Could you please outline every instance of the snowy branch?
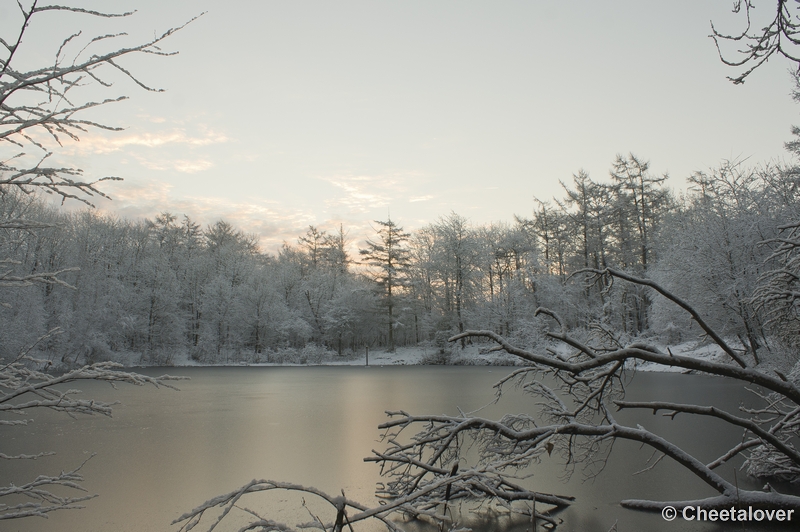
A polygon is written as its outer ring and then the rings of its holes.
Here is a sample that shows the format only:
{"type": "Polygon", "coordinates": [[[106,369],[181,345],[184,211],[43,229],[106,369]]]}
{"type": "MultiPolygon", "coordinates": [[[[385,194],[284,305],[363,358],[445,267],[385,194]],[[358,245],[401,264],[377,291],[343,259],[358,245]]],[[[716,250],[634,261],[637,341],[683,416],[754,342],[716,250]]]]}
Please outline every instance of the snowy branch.
{"type": "Polygon", "coordinates": [[[753,28],[752,12],[755,7],[752,0],[736,0],[734,4],[734,13],[741,13],[743,5],[746,25],[742,32],[735,34],[728,34],[718,31],[712,21],[711,26],[712,33],[710,36],[714,41],[720,60],[726,65],[734,67],[749,67],[736,77],[727,77],[735,84],[742,84],[751,73],[769,60],[772,56],[779,55],[800,66],[800,23],[797,15],[789,0],[777,0],[777,7],[774,16],[768,24],[762,28],[757,30],[753,28]],[[720,42],[729,42],[744,45],[737,50],[739,59],[728,59],[721,49],[720,42]]]}
{"type": "MultiPolygon", "coordinates": [[[[180,380],[184,378],[168,376],[153,377],[121,371],[122,365],[107,362],[90,365],[58,375],[46,374],[45,369],[50,367],[50,362],[35,359],[27,355],[33,345],[22,351],[16,359],[0,367],[0,413],[18,415],[37,408],[47,408],[74,416],[78,414],[111,416],[114,403],[74,398],[80,391],[72,389],[64,390],[58,386],[87,380],[107,382],[113,386],[120,382],[141,386],[147,385],[160,386],[176,389],[169,381],[180,380]]],[[[78,473],[85,463],[74,469],[54,476],[40,475],[31,482],[19,486],[11,485],[0,487],[0,497],[34,499],[23,503],[0,503],[0,519],[12,519],[36,516],[43,517],[56,510],[81,508],[81,503],[95,497],[91,495],[76,497],[63,496],[53,492],[52,488],[58,486],[80,491],[86,491],[80,484],[84,478],[78,473]]],[[[33,460],[55,454],[49,451],[36,454],[25,454],[9,455],[0,452],[0,460],[33,460]]],[[[2,420],[0,424],[10,426],[27,424],[29,420],[2,420]]]]}
{"type": "MultiPolygon", "coordinates": [[[[800,464],[800,453],[784,440],[774,434],[777,427],[766,430],[753,420],[736,416],[712,406],[708,407],[655,401],[649,402],[614,401],[619,410],[630,408],[652,409],[654,413],[660,410],[669,410],[673,412],[664,415],[674,418],[677,413],[687,413],[715,417],[733,425],[742,427],[760,438],[763,443],[771,445],[793,462],[800,464]]],[[[791,435],[783,435],[785,439],[791,435]]]]}
{"type": "MultiPolygon", "coordinates": [[[[75,287],[64,281],[57,276],[70,272],[78,271],[78,268],[66,268],[58,271],[37,273],[21,276],[11,275],[11,270],[4,271],[0,270],[0,287],[22,287],[31,286],[35,284],[44,284],[59,285],[71,289],[75,289],[75,287]]],[[[0,261],[0,269],[3,263],[9,263],[6,261],[0,261]]]]}
{"type": "Polygon", "coordinates": [[[398,505],[392,507],[386,506],[371,509],[345,497],[344,493],[340,496],[332,496],[318,489],[290,483],[254,479],[239,489],[209,500],[174,520],[173,525],[182,523],[180,532],[189,531],[199,524],[206,511],[216,507],[221,508],[222,512],[207,530],[211,532],[236,507],[257,518],[241,530],[249,530],[259,527],[264,527],[268,530],[294,530],[290,526],[267,519],[252,510],[238,506],[239,501],[246,495],[262,492],[281,491],[298,492],[315,496],[331,505],[335,511],[335,522],[326,524],[320,522],[316,527],[337,532],[342,532],[345,522],[349,525],[368,519],[378,519],[390,532],[402,532],[401,528],[387,518],[388,514],[396,510],[398,505]],[[348,509],[356,513],[348,516],[348,509]]]}
{"type": "MultiPolygon", "coordinates": [[[[74,178],[82,175],[82,170],[63,167],[47,167],[42,165],[51,154],[40,140],[36,140],[36,132],[40,132],[61,147],[64,139],[79,140],[79,136],[92,128],[113,131],[122,129],[79,117],[86,111],[128,98],[121,96],[80,103],[72,103],[72,91],[89,83],[95,83],[108,88],[113,83],[104,78],[106,70],[119,72],[145,90],[160,92],[144,83],[117,61],[124,57],[141,53],[168,56],[178,52],[163,52],[159,46],[162,42],[194,21],[202,14],[181,25],[169,29],[149,40],[138,45],[94,53],[88,50],[105,45],[125,33],[98,36],[91,39],[74,53],[70,60],[65,57],[66,50],[80,37],[80,33],[67,37],[57,51],[53,65],[32,70],[16,70],[13,65],[25,33],[35,15],[51,11],[66,11],[94,17],[127,17],[134,12],[114,14],[73,7],[50,5],[39,7],[35,0],[28,9],[18,3],[21,14],[19,35],[9,41],[0,38],[0,44],[4,45],[7,55],[0,59],[0,143],[8,142],[19,148],[27,146],[43,151],[44,155],[37,164],[30,166],[17,166],[9,164],[9,160],[0,161],[0,187],[13,186],[28,192],[38,188],[61,196],[62,200],[73,199],[91,205],[87,198],[96,195],[106,197],[96,186],[98,182],[121,179],[117,177],[106,177],[89,181],[74,178]],[[30,95],[41,100],[35,104],[30,104],[30,95]]],[[[26,153],[20,152],[11,159],[25,157],[26,153]]]]}
{"type": "MultiPolygon", "coordinates": [[[[549,316],[557,323],[557,330],[545,333],[549,338],[576,349],[572,356],[564,357],[551,350],[541,354],[517,347],[494,331],[480,330],[466,331],[450,338],[451,343],[465,337],[483,337],[494,341],[500,348],[533,364],[512,374],[497,385],[499,394],[503,385],[512,381],[520,382],[524,390],[540,398],[540,414],[555,424],[543,426],[536,423],[532,417],[509,416],[499,421],[477,418],[452,418],[445,416],[413,416],[403,413],[389,413],[401,417],[381,426],[385,429],[399,428],[401,432],[411,425],[426,427],[405,444],[397,443],[395,432],[389,436],[390,450],[377,456],[397,478],[393,488],[412,492],[426,474],[440,474],[444,463],[434,468],[435,461],[454,460],[468,433],[482,445],[482,459],[489,461],[537,452],[559,450],[567,465],[596,460],[602,441],[627,440],[641,442],[675,461],[718,492],[720,496],[699,502],[695,501],[664,502],[633,500],[622,501],[625,507],[657,511],[667,505],[678,507],[700,504],[705,508],[750,504],[757,507],[800,509],[800,498],[789,495],[741,490],[712,470],[733,457],[749,451],[745,463],[751,473],[788,479],[800,476],[800,453],[797,449],[800,408],[800,389],[795,381],[778,372],[774,375],[746,365],[690,305],[651,280],[639,278],[611,268],[602,270],[590,269],[581,270],[597,278],[608,276],[651,288],[685,310],[700,326],[739,366],[666,353],[639,341],[614,349],[597,349],[571,339],[560,317],[549,309],[538,309],[535,314],[549,316]],[[629,360],[647,361],[755,384],[766,390],[755,395],[767,405],[762,408],[741,408],[743,415],[735,415],[716,407],[658,401],[625,401],[621,375],[629,360]],[[714,462],[705,464],[667,440],[641,427],[628,427],[618,423],[608,409],[609,401],[619,409],[640,409],[665,410],[672,420],[680,413],[713,417],[745,430],[742,440],[714,462]],[[540,377],[546,375],[555,380],[558,390],[546,386],[540,377]]],[[[653,470],[652,465],[641,472],[653,470]]]]}
{"type": "Polygon", "coordinates": [[[747,382],[753,383],[783,394],[794,401],[800,403],[800,388],[784,380],[750,368],[740,368],[733,366],[685,356],[665,354],[640,347],[629,347],[598,355],[594,358],[577,362],[569,362],[553,356],[537,354],[511,345],[503,337],[492,331],[470,330],[449,338],[452,342],[464,337],[485,337],[497,342],[504,350],[527,361],[578,375],[590,370],[602,367],[613,362],[632,360],[638,360],[728,377],[747,382]]]}
{"type": "Polygon", "coordinates": [[[47,518],[49,513],[59,510],[84,508],[79,504],[97,496],[95,495],[88,495],[76,497],[70,497],[58,495],[49,490],[56,486],[83,492],[87,491],[79,484],[85,479],[79,472],[91,457],[76,468],[68,472],[62,472],[55,476],[40,475],[34,480],[20,486],[11,485],[6,487],[0,487],[0,497],[21,497],[32,500],[24,503],[8,504],[0,503],[0,520],[25,518],[26,517],[43,517],[47,518]]]}

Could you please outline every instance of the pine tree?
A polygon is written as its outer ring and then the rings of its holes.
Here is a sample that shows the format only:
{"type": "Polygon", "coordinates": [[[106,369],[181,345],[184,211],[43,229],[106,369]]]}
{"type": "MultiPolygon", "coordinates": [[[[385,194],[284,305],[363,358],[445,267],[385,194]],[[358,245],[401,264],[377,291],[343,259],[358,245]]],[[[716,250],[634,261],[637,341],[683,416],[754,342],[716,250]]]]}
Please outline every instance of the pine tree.
{"type": "Polygon", "coordinates": [[[380,288],[387,311],[388,325],[388,348],[392,353],[395,349],[394,333],[395,321],[394,311],[400,292],[409,284],[408,277],[408,271],[410,264],[410,251],[405,245],[411,234],[403,232],[403,228],[398,226],[390,218],[386,221],[374,221],[381,227],[376,230],[379,237],[379,242],[367,241],[367,249],[361,249],[360,254],[364,257],[363,264],[373,267],[373,277],[380,288]]]}

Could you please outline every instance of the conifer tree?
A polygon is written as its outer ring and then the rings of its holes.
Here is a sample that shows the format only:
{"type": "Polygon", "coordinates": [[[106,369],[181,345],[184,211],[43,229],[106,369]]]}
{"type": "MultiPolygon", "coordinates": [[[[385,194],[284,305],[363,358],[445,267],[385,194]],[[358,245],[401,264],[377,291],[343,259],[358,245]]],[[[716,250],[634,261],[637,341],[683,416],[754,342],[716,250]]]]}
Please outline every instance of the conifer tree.
{"type": "Polygon", "coordinates": [[[406,233],[389,218],[387,221],[374,221],[380,226],[376,231],[379,238],[378,242],[367,240],[367,249],[361,249],[360,253],[365,259],[361,262],[373,268],[373,277],[380,288],[388,319],[388,327],[387,344],[390,351],[395,351],[394,329],[396,325],[394,312],[398,298],[403,288],[408,287],[408,271],[410,264],[410,253],[406,245],[410,234],[406,233]]]}

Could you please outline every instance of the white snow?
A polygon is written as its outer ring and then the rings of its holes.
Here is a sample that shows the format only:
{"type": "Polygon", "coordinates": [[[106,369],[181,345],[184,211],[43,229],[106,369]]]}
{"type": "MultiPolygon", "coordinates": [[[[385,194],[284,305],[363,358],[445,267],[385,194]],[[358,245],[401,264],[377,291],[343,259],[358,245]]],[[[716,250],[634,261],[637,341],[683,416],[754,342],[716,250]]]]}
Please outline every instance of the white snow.
{"type": "MultiPolygon", "coordinates": [[[[516,357],[503,352],[488,352],[490,345],[467,345],[465,349],[454,348],[449,355],[440,354],[437,348],[428,346],[398,347],[393,353],[383,349],[369,349],[369,366],[409,365],[424,365],[448,363],[452,365],[519,365],[522,361],[516,357]]],[[[339,366],[366,366],[366,352],[362,349],[358,354],[349,353],[341,357],[334,352],[329,352],[322,360],[306,363],[238,362],[205,364],[192,359],[186,352],[178,353],[173,357],[172,365],[177,366],[301,366],[316,365],[339,366]]],[[[139,355],[128,354],[121,363],[132,366],[143,365],[138,361],[139,355]]]]}
{"type": "MultiPolygon", "coordinates": [[[[658,349],[665,353],[670,352],[676,356],[683,356],[720,363],[724,363],[731,360],[718,345],[713,344],[701,345],[693,341],[680,344],[673,346],[667,346],[655,345],[658,349]]],[[[636,361],[635,370],[640,371],[669,372],[687,372],[685,368],[671,366],[667,366],[651,362],[636,361]]]]}
{"type": "MultiPolygon", "coordinates": [[[[501,351],[488,351],[492,346],[488,344],[466,345],[463,350],[458,346],[452,346],[448,355],[439,352],[438,348],[424,345],[398,348],[393,352],[382,349],[369,349],[369,365],[373,366],[446,364],[447,365],[499,365],[508,366],[521,365],[525,361],[501,351]]],[[[268,362],[267,354],[260,356],[261,360],[230,361],[219,363],[205,363],[192,359],[187,352],[176,352],[171,361],[171,366],[304,366],[318,365],[335,366],[366,366],[365,350],[340,356],[334,351],[318,351],[305,363],[288,361],[268,362]]],[[[703,345],[693,342],[686,342],[669,348],[673,355],[690,357],[724,363],[728,358],[719,347],[713,344],[703,345]]],[[[677,372],[685,372],[683,368],[671,367],[649,362],[636,361],[636,371],[677,372]]],[[[149,365],[141,359],[140,354],[124,353],[115,360],[127,366],[142,366],[149,365]]],[[[667,352],[668,347],[657,345],[658,349],[667,352]]]]}

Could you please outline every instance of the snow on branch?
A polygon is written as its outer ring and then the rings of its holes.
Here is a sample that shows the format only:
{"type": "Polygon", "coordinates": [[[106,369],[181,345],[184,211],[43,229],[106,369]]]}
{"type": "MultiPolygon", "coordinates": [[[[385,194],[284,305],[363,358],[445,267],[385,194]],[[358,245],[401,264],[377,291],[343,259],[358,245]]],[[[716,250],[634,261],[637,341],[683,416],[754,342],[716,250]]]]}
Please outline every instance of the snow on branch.
{"type": "MultiPolygon", "coordinates": [[[[139,386],[150,385],[177,389],[169,382],[185,378],[166,375],[154,377],[123,371],[120,364],[104,362],[86,366],[60,374],[52,374],[47,372],[51,367],[51,362],[34,358],[28,355],[38,342],[58,332],[54,330],[40,338],[36,343],[23,349],[16,358],[0,367],[0,414],[20,415],[39,408],[46,408],[74,416],[78,414],[91,415],[98,414],[111,416],[114,403],[76,398],[80,391],[73,389],[64,390],[62,385],[88,380],[108,382],[112,387],[121,382],[139,386]]],[[[45,517],[55,510],[82,508],[81,503],[95,497],[95,495],[63,496],[51,490],[57,487],[86,492],[80,483],[84,480],[79,472],[85,463],[74,469],[54,476],[40,475],[32,481],[19,486],[14,485],[0,486],[0,499],[7,497],[11,500],[27,499],[26,502],[0,502],[0,520],[30,517],[45,517]]],[[[0,460],[34,460],[55,454],[51,452],[10,455],[0,452],[0,460]]],[[[0,424],[5,426],[26,425],[32,420],[14,420],[2,419],[0,424]]]]}
{"type": "MultiPolygon", "coordinates": [[[[81,118],[84,111],[127,99],[127,96],[117,96],[98,101],[73,103],[73,90],[89,83],[96,83],[106,88],[114,85],[104,72],[118,72],[145,90],[159,92],[163,90],[149,86],[118,62],[121,58],[139,53],[167,56],[178,52],[164,52],[159,44],[197,19],[200,15],[179,26],[173,27],[138,45],[94,52],[96,48],[127,34],[119,33],[93,37],[70,57],[66,57],[66,51],[80,36],[80,32],[66,37],[55,53],[55,60],[51,65],[31,70],[19,70],[14,67],[14,60],[23,42],[23,36],[35,15],[50,11],[66,11],[94,17],[127,17],[135,12],[108,13],[75,7],[56,5],[39,6],[35,2],[27,9],[19,2],[21,16],[18,35],[12,39],[0,39],[7,53],[3,58],[0,53],[0,143],[7,142],[21,149],[29,146],[46,154],[34,165],[11,165],[8,160],[0,161],[0,187],[13,186],[27,192],[37,189],[62,196],[62,200],[73,199],[94,206],[87,198],[97,195],[106,197],[96,186],[99,182],[121,179],[113,176],[88,181],[81,179],[82,171],[74,168],[42,165],[51,154],[40,139],[47,136],[60,147],[65,139],[79,140],[81,134],[92,128],[118,132],[121,128],[81,118]],[[31,96],[37,97],[38,103],[30,104],[31,96]]],[[[26,152],[21,152],[12,158],[26,157],[26,152]]]]}
{"type": "Polygon", "coordinates": [[[759,284],[753,293],[751,301],[755,309],[763,312],[766,316],[765,325],[771,328],[790,345],[796,345],[798,341],[798,331],[800,331],[800,316],[796,304],[800,297],[800,236],[800,224],[796,222],[780,226],[781,236],[762,241],[760,245],[772,248],[772,253],[764,263],[774,265],[760,275],[758,280],[759,284]]]}
{"type": "Polygon", "coordinates": [[[240,530],[250,530],[261,527],[267,530],[284,531],[295,530],[288,525],[265,518],[252,509],[239,506],[239,501],[246,495],[262,492],[279,491],[297,492],[314,496],[330,504],[336,512],[334,522],[324,523],[315,516],[316,522],[297,525],[301,528],[308,528],[312,527],[341,532],[345,524],[349,526],[360,521],[377,518],[390,532],[403,532],[400,527],[388,519],[387,515],[403,504],[392,507],[384,506],[371,509],[346,497],[343,491],[341,496],[332,496],[318,489],[290,483],[255,479],[240,488],[229,493],[218,496],[205,502],[199,506],[175,519],[172,524],[182,524],[179,532],[189,531],[200,523],[206,511],[216,507],[223,510],[207,530],[211,532],[225,519],[233,509],[237,508],[251,515],[257,519],[240,530]],[[349,516],[348,509],[354,514],[349,516]]]}
{"type": "Polygon", "coordinates": [[[740,365],[741,367],[746,368],[747,364],[705,321],[695,309],[682,299],[664,288],[657,283],[649,279],[640,278],[612,268],[607,268],[602,270],[594,269],[583,269],[576,272],[573,276],[585,273],[589,273],[598,277],[605,276],[617,277],[631,283],[651,288],[689,313],[694,321],[722,348],[724,352],[740,365]]]}
{"type": "MultiPolygon", "coordinates": [[[[397,479],[389,485],[391,491],[412,493],[427,475],[441,475],[449,462],[458,461],[466,440],[478,443],[483,464],[518,456],[518,464],[524,467],[523,456],[532,462],[544,452],[560,455],[569,469],[580,463],[594,475],[605,466],[605,453],[610,452],[609,442],[620,440],[637,441],[670,458],[717,491],[719,495],[702,501],[667,502],[634,500],[621,501],[625,507],[655,511],[669,505],[679,508],[699,504],[706,508],[729,507],[738,503],[758,507],[800,509],[800,497],[778,493],[741,490],[713,470],[737,455],[744,455],[746,469],[753,475],[784,480],[800,479],[800,459],[798,431],[800,427],[800,391],[796,379],[748,366],[703,319],[694,308],[653,281],[608,268],[581,270],[594,278],[610,277],[605,286],[612,286],[613,277],[651,288],[685,310],[737,365],[674,355],[641,342],[634,342],[614,349],[596,348],[573,339],[557,314],[547,309],[538,309],[535,315],[551,317],[556,323],[555,330],[546,332],[547,337],[576,350],[569,357],[545,346],[544,354],[516,346],[494,331],[482,330],[465,331],[450,338],[453,342],[465,337],[483,337],[495,342],[500,348],[529,362],[531,366],[516,371],[496,385],[499,397],[504,385],[514,381],[526,392],[537,398],[538,416],[506,416],[498,421],[473,417],[412,416],[403,412],[389,413],[396,418],[380,427],[388,431],[389,450],[372,457],[397,479]],[[760,386],[751,390],[765,406],[753,408],[740,407],[741,414],[737,415],[716,407],[663,401],[626,401],[623,374],[635,359],[731,379],[760,386]],[[617,422],[609,406],[621,409],[652,409],[654,413],[662,410],[672,421],[680,414],[708,416],[743,429],[743,435],[719,458],[706,464],[666,439],[639,426],[631,427],[617,422]],[[419,432],[408,441],[399,441],[398,435],[412,426],[418,427],[419,432]],[[536,423],[538,419],[548,420],[549,426],[536,423]]],[[[641,472],[653,472],[654,464],[641,472]]]]}
{"type": "Polygon", "coordinates": [[[504,338],[493,331],[479,330],[469,330],[451,337],[449,341],[456,341],[463,337],[486,337],[496,342],[507,352],[533,363],[567,372],[575,375],[579,375],[589,370],[600,368],[614,362],[633,360],[641,360],[672,367],[677,367],[715,375],[730,377],[741,381],[754,383],[783,394],[795,401],[800,403],[800,389],[797,385],[750,368],[740,368],[731,365],[718,363],[686,356],[665,354],[638,346],[631,346],[598,355],[594,358],[572,362],[563,360],[555,356],[538,354],[513,346],[504,338]]]}
{"type": "Polygon", "coordinates": [[[720,60],[726,65],[734,67],[748,67],[740,75],[727,78],[735,84],[741,84],[754,71],[775,55],[782,56],[800,67],[800,23],[796,6],[792,7],[790,0],[778,0],[773,18],[766,25],[759,29],[753,27],[753,11],[755,7],[753,0],[735,0],[733,13],[744,13],[746,25],[740,33],[723,33],[711,22],[711,37],[715,44],[720,60]],[[742,46],[736,50],[739,59],[728,59],[720,46],[723,41],[742,46]]]}
{"type": "Polygon", "coordinates": [[[800,453],[790,444],[784,440],[790,435],[776,436],[775,432],[780,429],[780,425],[784,425],[792,419],[797,419],[798,415],[797,410],[781,420],[781,424],[773,428],[766,430],[753,420],[736,416],[713,406],[707,407],[658,401],[642,402],[614,401],[614,403],[620,410],[629,408],[652,409],[654,413],[660,410],[667,410],[672,411],[664,415],[674,418],[679,413],[687,413],[715,417],[733,425],[743,427],[765,442],[771,445],[790,460],[800,465],[800,453]]]}
{"type": "MultiPolygon", "coordinates": [[[[66,268],[52,272],[35,273],[21,276],[11,275],[11,270],[4,271],[0,270],[0,287],[22,287],[31,286],[35,284],[44,284],[59,285],[71,289],[76,288],[58,277],[58,276],[69,272],[79,271],[79,268],[66,268]]],[[[7,264],[11,261],[0,261],[0,269],[4,263],[7,264]]]]}
{"type": "Polygon", "coordinates": [[[68,472],[62,472],[54,476],[40,475],[35,480],[19,486],[11,485],[0,488],[0,497],[12,497],[28,499],[28,502],[13,504],[0,503],[0,520],[15,519],[30,517],[42,517],[47,518],[49,513],[58,510],[84,508],[81,503],[96,497],[96,495],[88,495],[73,497],[58,495],[49,490],[56,486],[76,491],[87,492],[80,484],[84,479],[79,472],[89,459],[95,455],[92,455],[78,467],[68,472]]]}
{"type": "Polygon", "coordinates": [[[54,386],[88,380],[107,382],[113,386],[120,382],[140,386],[149,384],[157,387],[162,386],[176,390],[178,389],[167,381],[183,380],[187,378],[165,375],[158,377],[152,377],[131,372],[121,371],[122,364],[110,362],[100,362],[69,371],[61,375],[52,375],[30,367],[30,363],[48,367],[50,362],[26,357],[5,365],[0,371],[0,412],[17,412],[34,408],[44,407],[72,414],[96,414],[111,415],[111,406],[116,403],[107,403],[91,400],[80,400],[72,397],[80,392],[71,389],[66,391],[54,388],[54,386]]]}

